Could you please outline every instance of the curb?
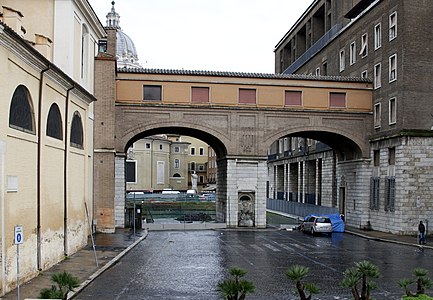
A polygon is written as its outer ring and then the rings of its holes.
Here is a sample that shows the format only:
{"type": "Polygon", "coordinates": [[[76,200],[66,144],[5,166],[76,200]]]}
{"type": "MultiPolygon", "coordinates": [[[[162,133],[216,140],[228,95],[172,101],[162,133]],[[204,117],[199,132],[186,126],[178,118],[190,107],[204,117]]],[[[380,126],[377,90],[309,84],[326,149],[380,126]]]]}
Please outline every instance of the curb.
{"type": "Polygon", "coordinates": [[[145,230],[143,236],[142,236],[137,240],[121,252],[115,257],[107,263],[101,268],[96,271],[96,272],[89,276],[89,278],[80,284],[80,285],[77,289],[72,292],[68,294],[67,299],[72,299],[77,295],[88,285],[99,276],[117,262],[131,250],[139,243],[146,238],[148,234],[148,230],[145,230]]]}
{"type": "Polygon", "coordinates": [[[423,249],[423,248],[432,249],[433,249],[433,246],[420,245],[415,243],[410,243],[404,242],[388,239],[381,238],[377,237],[373,237],[368,235],[366,235],[356,232],[348,230],[345,230],[345,234],[346,233],[354,235],[367,239],[372,240],[385,242],[398,244],[402,245],[411,246],[423,249]]]}

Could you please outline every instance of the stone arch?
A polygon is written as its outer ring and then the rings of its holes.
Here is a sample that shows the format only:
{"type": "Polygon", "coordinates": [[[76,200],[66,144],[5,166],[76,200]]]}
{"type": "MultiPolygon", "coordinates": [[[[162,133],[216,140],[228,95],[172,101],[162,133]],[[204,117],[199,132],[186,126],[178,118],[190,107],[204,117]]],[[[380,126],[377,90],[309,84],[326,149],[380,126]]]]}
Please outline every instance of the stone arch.
{"type": "Polygon", "coordinates": [[[342,129],[338,129],[330,127],[320,126],[316,127],[310,126],[304,127],[293,127],[283,130],[274,132],[265,139],[265,149],[269,149],[269,148],[273,142],[282,137],[291,136],[296,136],[308,138],[321,141],[335,150],[340,160],[346,160],[370,157],[369,149],[369,145],[363,137],[355,135],[353,132],[346,131],[342,129]]]}
{"type": "Polygon", "coordinates": [[[116,151],[120,153],[126,153],[127,150],[132,143],[144,137],[156,134],[171,133],[191,136],[199,139],[207,143],[213,148],[217,155],[217,157],[224,157],[227,155],[230,142],[227,136],[206,126],[197,126],[197,124],[173,122],[167,122],[163,123],[139,124],[135,127],[131,128],[124,132],[118,132],[116,135],[117,138],[116,151]]]}

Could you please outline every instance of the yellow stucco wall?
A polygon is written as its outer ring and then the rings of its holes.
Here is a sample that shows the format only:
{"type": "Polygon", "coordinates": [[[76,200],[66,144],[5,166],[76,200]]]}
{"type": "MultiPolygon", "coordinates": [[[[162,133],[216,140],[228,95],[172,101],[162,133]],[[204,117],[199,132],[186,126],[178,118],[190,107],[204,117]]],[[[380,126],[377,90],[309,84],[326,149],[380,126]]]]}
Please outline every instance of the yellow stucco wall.
{"type": "Polygon", "coordinates": [[[329,96],[331,92],[346,93],[346,106],[343,110],[362,112],[372,112],[372,104],[371,84],[363,82],[351,82],[308,80],[264,78],[248,78],[197,76],[190,76],[151,74],[119,73],[117,83],[117,101],[125,103],[143,103],[143,85],[162,85],[162,100],[157,102],[168,104],[191,104],[191,87],[209,87],[209,103],[193,104],[196,105],[246,106],[293,109],[336,109],[329,107],[329,96]],[[256,89],[256,104],[238,104],[239,88],[256,89]],[[285,91],[302,91],[302,106],[285,106],[285,91]]]}

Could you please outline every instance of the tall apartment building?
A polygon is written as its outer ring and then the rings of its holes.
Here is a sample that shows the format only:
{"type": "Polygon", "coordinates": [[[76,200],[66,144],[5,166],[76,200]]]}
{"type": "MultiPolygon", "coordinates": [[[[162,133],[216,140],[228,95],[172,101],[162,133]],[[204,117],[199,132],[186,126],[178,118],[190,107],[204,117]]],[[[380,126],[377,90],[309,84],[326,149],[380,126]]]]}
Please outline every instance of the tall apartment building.
{"type": "MultiPolygon", "coordinates": [[[[322,192],[322,205],[337,207],[346,213],[348,225],[363,227],[369,222],[374,229],[404,234],[414,232],[420,219],[433,222],[433,104],[432,100],[433,90],[429,77],[433,70],[433,40],[429,38],[432,23],[431,14],[433,2],[420,0],[405,1],[401,0],[315,0],[275,47],[275,73],[360,77],[368,78],[373,82],[374,122],[370,137],[371,160],[368,166],[370,179],[370,197],[365,199],[365,203],[351,203],[351,199],[346,199],[345,207],[339,207],[341,198],[339,187],[345,185],[344,180],[335,173],[329,187],[322,174],[322,188],[330,187],[329,200],[325,200],[322,192]]],[[[331,159],[323,169],[334,170],[331,165],[340,163],[331,159]]],[[[319,154],[332,158],[332,154],[319,154]]],[[[281,164],[274,160],[273,166],[281,164]]]]}

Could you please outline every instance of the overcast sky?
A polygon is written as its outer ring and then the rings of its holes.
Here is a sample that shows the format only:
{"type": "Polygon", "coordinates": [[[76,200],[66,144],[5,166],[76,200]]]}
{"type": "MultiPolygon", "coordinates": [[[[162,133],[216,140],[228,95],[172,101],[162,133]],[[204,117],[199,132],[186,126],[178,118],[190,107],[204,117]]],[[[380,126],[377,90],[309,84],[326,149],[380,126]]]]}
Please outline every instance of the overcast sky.
{"type": "MultiPolygon", "coordinates": [[[[120,16],[120,28],[134,41],[139,57],[139,63],[145,68],[249,72],[268,73],[274,73],[274,47],[314,0],[115,0],[115,10],[120,16]]],[[[106,26],[106,14],[111,10],[111,0],[89,0],[103,25],[106,26]]]]}

